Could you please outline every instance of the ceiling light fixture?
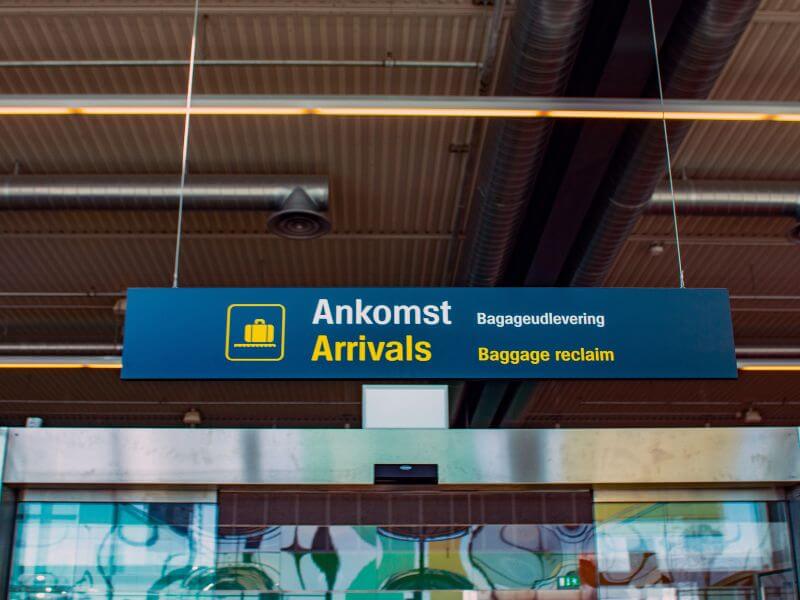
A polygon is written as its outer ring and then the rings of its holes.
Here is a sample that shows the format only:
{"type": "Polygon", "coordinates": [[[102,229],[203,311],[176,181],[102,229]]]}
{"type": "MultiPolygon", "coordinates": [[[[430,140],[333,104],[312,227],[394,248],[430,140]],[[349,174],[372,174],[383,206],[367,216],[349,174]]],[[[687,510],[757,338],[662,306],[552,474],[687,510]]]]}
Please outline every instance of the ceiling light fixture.
{"type": "Polygon", "coordinates": [[[2,356],[0,360],[0,369],[122,369],[121,356],[6,356],[2,356]]]}
{"type": "MultiPolygon", "coordinates": [[[[0,356],[0,369],[122,369],[122,363],[121,356],[0,356]]],[[[738,371],[743,372],[800,372],[800,360],[775,358],[747,358],[738,360],[738,371]]]]}
{"type": "MultiPolygon", "coordinates": [[[[191,113],[198,116],[250,115],[255,116],[299,116],[308,115],[358,117],[428,117],[596,119],[651,120],[752,121],[800,122],[800,103],[666,100],[663,106],[655,99],[563,98],[515,97],[431,96],[224,96],[206,95],[193,98],[191,113]]],[[[0,97],[0,116],[55,115],[142,115],[180,116],[185,114],[184,100],[179,96],[112,95],[82,96],[17,95],[0,97]]]]}
{"type": "Polygon", "coordinates": [[[771,359],[765,358],[763,359],[740,359],[737,364],[739,371],[746,372],[800,372],[800,360],[792,359],[771,359]]]}
{"type": "Polygon", "coordinates": [[[185,412],[182,418],[183,423],[187,426],[192,428],[197,426],[202,423],[202,415],[196,408],[191,408],[185,412]]]}
{"type": "Polygon", "coordinates": [[[763,420],[761,413],[756,408],[751,406],[748,410],[744,413],[743,418],[744,423],[749,424],[760,424],[763,420]]]}

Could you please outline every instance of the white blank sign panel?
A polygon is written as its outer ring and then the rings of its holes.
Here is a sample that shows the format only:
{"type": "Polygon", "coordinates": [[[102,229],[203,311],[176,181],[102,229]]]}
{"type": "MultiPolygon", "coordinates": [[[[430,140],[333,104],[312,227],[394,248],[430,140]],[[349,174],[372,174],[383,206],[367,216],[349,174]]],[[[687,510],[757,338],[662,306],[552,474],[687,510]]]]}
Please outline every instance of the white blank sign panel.
{"type": "Polygon", "coordinates": [[[394,429],[415,428],[448,428],[449,421],[448,410],[448,387],[444,385],[363,385],[362,390],[363,418],[362,423],[363,428],[390,428],[394,429]]]}

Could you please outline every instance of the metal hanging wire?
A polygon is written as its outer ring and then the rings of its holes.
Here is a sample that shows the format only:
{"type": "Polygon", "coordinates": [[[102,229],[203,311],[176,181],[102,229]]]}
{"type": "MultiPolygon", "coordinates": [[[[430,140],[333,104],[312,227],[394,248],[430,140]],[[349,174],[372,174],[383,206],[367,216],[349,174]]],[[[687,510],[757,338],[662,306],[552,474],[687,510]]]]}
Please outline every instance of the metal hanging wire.
{"type": "Polygon", "coordinates": [[[662,111],[662,122],[664,138],[667,169],[668,181],[672,208],[673,226],[677,257],[677,262],[679,277],[679,285],[681,289],[685,288],[685,281],[679,235],[677,215],[676,197],[674,187],[672,164],[668,132],[665,110],[663,89],[655,24],[653,2],[652,0],[648,0],[650,23],[660,103],[662,111]]]}
{"type": "Polygon", "coordinates": [[[180,181],[179,188],[178,219],[176,237],[175,255],[172,287],[177,289],[179,282],[180,257],[181,249],[185,183],[188,167],[188,158],[190,127],[191,107],[194,77],[199,15],[199,0],[195,0],[193,25],[190,51],[189,72],[186,100],[180,181]]]}

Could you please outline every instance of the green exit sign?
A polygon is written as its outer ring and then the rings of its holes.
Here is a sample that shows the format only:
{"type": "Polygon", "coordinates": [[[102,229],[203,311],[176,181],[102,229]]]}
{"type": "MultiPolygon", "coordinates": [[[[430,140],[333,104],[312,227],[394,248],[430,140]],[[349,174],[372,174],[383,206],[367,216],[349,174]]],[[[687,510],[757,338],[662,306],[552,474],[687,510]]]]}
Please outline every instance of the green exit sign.
{"type": "Polygon", "coordinates": [[[566,575],[560,576],[557,579],[557,589],[576,589],[580,588],[580,580],[577,574],[571,573],[566,575]]]}

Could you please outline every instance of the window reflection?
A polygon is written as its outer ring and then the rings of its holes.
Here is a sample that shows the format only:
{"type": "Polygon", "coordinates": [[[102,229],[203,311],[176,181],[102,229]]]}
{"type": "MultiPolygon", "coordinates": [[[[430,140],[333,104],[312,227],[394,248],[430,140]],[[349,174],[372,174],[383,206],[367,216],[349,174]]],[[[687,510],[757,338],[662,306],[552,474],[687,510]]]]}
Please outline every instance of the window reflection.
{"type": "Polygon", "coordinates": [[[41,503],[25,502],[18,505],[16,536],[10,586],[10,598],[84,598],[93,597],[120,598],[138,594],[170,592],[184,584],[191,575],[214,566],[215,552],[213,533],[216,523],[216,507],[208,504],[41,503]]]}
{"type": "Polygon", "coordinates": [[[221,569],[240,569],[248,564],[273,575],[272,584],[283,590],[335,591],[468,590],[580,590],[581,575],[590,584],[594,551],[593,528],[589,525],[482,525],[440,527],[316,526],[275,526],[238,534],[230,531],[220,537],[218,563],[221,569]]]}
{"type": "Polygon", "coordinates": [[[789,536],[784,504],[776,502],[700,502],[696,503],[638,503],[628,504],[606,503],[596,505],[599,581],[601,598],[691,599],[788,600],[796,597],[791,561],[789,536]]]}
{"type": "Polygon", "coordinates": [[[576,598],[591,587],[594,559],[593,527],[589,525],[484,525],[410,526],[285,525],[262,527],[218,527],[215,504],[114,504],[26,502],[19,504],[10,598],[201,598],[206,597],[335,598],[352,591],[359,598],[470,598],[532,598],[544,591],[561,598],[576,598]],[[496,595],[501,591],[515,591],[513,596],[496,595]]]}
{"type": "Polygon", "coordinates": [[[23,501],[18,507],[10,591],[12,599],[243,598],[366,598],[430,600],[582,600],[628,598],[639,600],[792,600],[796,599],[785,506],[781,503],[757,502],[596,504],[596,525],[588,524],[352,525],[305,525],[243,526],[219,523],[216,504],[45,503],[23,501]]]}

